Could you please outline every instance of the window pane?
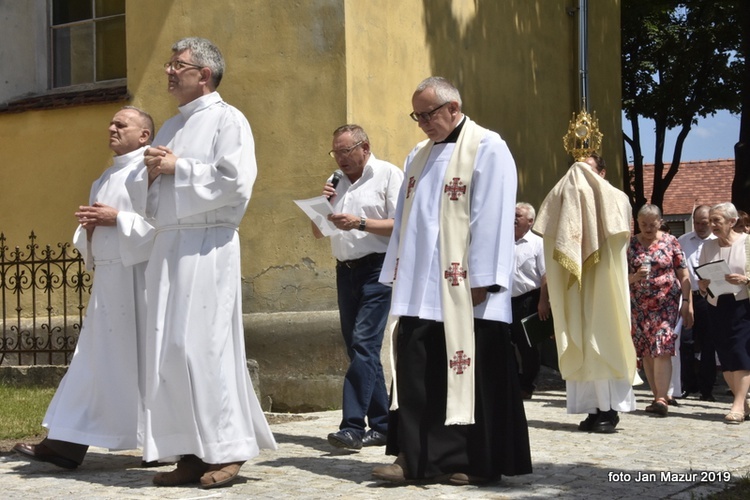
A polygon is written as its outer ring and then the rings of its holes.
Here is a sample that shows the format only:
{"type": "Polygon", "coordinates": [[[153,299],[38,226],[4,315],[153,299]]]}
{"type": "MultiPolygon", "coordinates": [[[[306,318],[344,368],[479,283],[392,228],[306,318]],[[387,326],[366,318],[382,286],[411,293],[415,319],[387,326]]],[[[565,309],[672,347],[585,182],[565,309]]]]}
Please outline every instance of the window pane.
{"type": "Polygon", "coordinates": [[[125,31],[125,18],[124,16],[113,19],[96,22],[96,81],[102,81],[126,77],[126,54],[125,31]]]}
{"type": "Polygon", "coordinates": [[[53,50],[54,64],[53,87],[59,87],[93,82],[93,27],[91,24],[53,30],[53,50]]]}
{"type": "Polygon", "coordinates": [[[53,25],[57,25],[92,18],[92,4],[91,0],[52,0],[52,11],[53,25]]]}
{"type": "Polygon", "coordinates": [[[97,18],[102,17],[125,13],[125,0],[95,0],[95,15],[97,18]]]}

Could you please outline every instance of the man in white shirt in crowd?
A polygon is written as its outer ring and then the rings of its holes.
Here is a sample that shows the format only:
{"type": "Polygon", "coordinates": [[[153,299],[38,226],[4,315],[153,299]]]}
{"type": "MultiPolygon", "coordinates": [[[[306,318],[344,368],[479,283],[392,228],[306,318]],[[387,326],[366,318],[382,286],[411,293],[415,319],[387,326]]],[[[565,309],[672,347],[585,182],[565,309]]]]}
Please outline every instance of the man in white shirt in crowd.
{"type": "Polygon", "coordinates": [[[511,302],[513,317],[513,322],[511,326],[512,337],[520,356],[520,372],[519,377],[521,394],[524,399],[530,399],[536,387],[535,382],[540,370],[541,354],[538,346],[531,344],[524,331],[521,320],[537,312],[540,320],[547,321],[550,317],[550,304],[546,281],[544,255],[543,239],[531,231],[535,218],[535,209],[530,203],[518,202],[515,209],[515,261],[511,302]]]}
{"type": "MultiPolygon", "coordinates": [[[[403,172],[393,164],[377,159],[371,150],[370,140],[361,126],[348,124],[334,130],[331,154],[340,169],[324,186],[323,194],[332,202],[335,213],[329,217],[339,231],[331,236],[332,253],[336,259],[337,289],[341,329],[350,363],[344,379],[342,417],[338,432],[328,434],[328,442],[337,448],[359,449],[365,446],[385,446],[388,426],[388,398],[380,355],[391,298],[391,288],[379,282],[381,268],[392,230],[398,195],[403,179],[403,172]]],[[[313,232],[317,238],[324,236],[313,223],[313,232]]]]}
{"type": "Polygon", "coordinates": [[[678,241],[687,260],[693,298],[694,322],[692,329],[682,329],[680,351],[681,357],[683,397],[695,392],[700,392],[700,399],[704,401],[715,401],[712,391],[716,378],[716,365],[715,346],[710,329],[708,314],[708,301],[699,293],[698,278],[695,273],[695,269],[698,265],[701,250],[704,242],[717,237],[712,233],[709,223],[709,215],[710,207],[706,205],[700,205],[694,209],[692,218],[694,230],[679,237],[678,241]],[[694,358],[696,353],[700,353],[700,360],[696,363],[694,358]]]}

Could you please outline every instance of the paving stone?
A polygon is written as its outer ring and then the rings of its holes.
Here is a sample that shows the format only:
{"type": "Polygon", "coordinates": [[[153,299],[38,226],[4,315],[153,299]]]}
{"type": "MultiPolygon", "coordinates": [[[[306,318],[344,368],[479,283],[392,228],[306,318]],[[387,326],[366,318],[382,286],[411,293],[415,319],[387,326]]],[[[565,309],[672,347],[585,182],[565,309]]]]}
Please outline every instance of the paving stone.
{"type": "Polygon", "coordinates": [[[366,448],[356,452],[331,448],[326,441],[327,434],[336,430],[341,418],[340,410],[292,416],[272,416],[272,429],[279,443],[279,451],[265,451],[243,466],[238,480],[231,487],[207,490],[192,486],[167,488],[153,486],[151,479],[156,472],[172,470],[173,465],[141,470],[139,451],[114,452],[92,447],[82,466],[74,471],[67,471],[45,463],[31,462],[15,454],[0,455],[0,482],[3,499],[81,499],[120,500],[234,498],[281,499],[367,499],[385,497],[392,499],[430,498],[435,499],[623,499],[665,498],[676,499],[697,499],[725,489],[727,477],[735,480],[750,474],[750,422],[735,426],[724,425],[723,418],[730,406],[729,396],[719,395],[716,402],[704,402],[691,398],[682,400],[679,408],[670,407],[669,417],[657,419],[642,410],[650,401],[649,394],[640,388],[637,392],[639,411],[622,415],[616,434],[583,433],[577,430],[578,422],[585,416],[565,414],[565,391],[549,390],[538,392],[525,405],[529,426],[534,472],[526,476],[506,477],[500,482],[486,486],[416,485],[394,486],[373,481],[370,474],[373,466],[391,463],[394,457],[384,456],[384,448],[366,448]],[[668,472],[688,474],[671,476],[668,472]]]}

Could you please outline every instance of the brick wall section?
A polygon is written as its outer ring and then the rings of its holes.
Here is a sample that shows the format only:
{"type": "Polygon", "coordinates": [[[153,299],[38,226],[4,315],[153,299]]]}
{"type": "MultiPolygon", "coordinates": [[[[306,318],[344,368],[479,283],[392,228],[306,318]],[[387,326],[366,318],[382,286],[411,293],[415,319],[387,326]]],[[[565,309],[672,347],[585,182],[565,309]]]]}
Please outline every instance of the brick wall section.
{"type": "MultiPolygon", "coordinates": [[[[712,205],[722,202],[731,201],[731,185],[734,177],[735,165],[735,159],[720,159],[688,162],[682,162],[676,175],[665,192],[663,211],[665,215],[678,214],[690,214],[694,206],[703,204],[712,205]]],[[[650,200],[654,170],[654,164],[645,164],[644,169],[644,189],[646,199],[650,200]]],[[[665,173],[670,165],[665,165],[665,173]]]]}

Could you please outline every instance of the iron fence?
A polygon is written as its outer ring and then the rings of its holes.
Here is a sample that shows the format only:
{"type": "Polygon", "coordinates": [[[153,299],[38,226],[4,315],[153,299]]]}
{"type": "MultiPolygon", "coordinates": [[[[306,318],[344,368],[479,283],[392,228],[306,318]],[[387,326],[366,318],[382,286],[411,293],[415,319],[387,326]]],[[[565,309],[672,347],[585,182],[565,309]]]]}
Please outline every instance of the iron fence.
{"type": "Polygon", "coordinates": [[[84,314],[85,306],[91,291],[92,275],[86,271],[82,256],[68,243],[57,243],[57,249],[47,244],[41,251],[32,230],[25,252],[17,246],[10,252],[4,234],[0,232],[0,299],[2,303],[2,337],[0,347],[0,365],[13,365],[68,364],[74,352],[84,314]]]}

